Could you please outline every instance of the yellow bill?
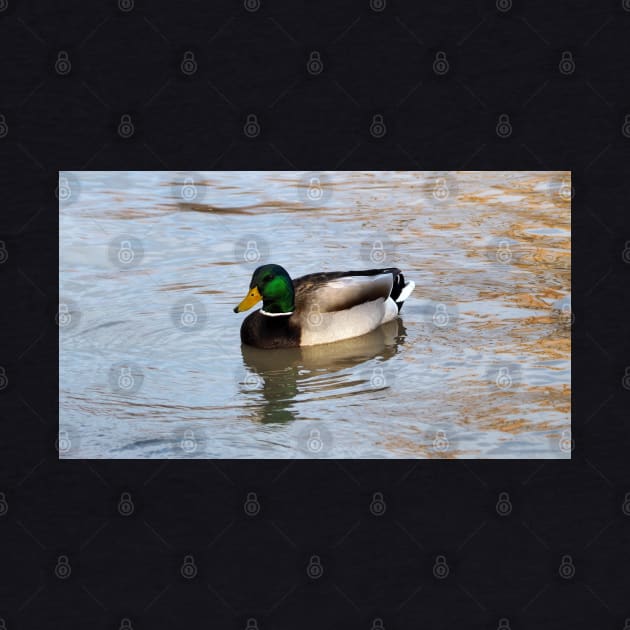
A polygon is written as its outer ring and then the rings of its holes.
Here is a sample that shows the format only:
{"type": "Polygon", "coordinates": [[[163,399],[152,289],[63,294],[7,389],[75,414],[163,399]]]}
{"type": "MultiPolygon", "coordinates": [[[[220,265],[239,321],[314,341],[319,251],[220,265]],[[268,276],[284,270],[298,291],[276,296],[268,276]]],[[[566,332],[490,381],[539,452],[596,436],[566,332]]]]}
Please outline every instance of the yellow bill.
{"type": "Polygon", "coordinates": [[[253,287],[239,305],[234,308],[234,312],[236,313],[245,311],[251,308],[260,301],[261,301],[262,297],[257,287],[253,287]]]}

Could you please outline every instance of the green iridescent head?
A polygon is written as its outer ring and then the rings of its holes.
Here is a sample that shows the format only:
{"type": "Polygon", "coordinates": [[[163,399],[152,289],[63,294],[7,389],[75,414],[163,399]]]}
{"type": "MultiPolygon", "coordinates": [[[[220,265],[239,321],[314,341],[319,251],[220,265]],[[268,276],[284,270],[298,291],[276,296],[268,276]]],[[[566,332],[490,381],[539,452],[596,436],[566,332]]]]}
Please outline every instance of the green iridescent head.
{"type": "Polygon", "coordinates": [[[240,304],[234,308],[234,312],[240,312],[248,310],[261,300],[263,301],[263,312],[270,314],[290,314],[295,310],[294,299],[294,290],[293,283],[289,275],[283,267],[273,264],[268,264],[257,268],[254,272],[250,284],[250,291],[240,304]]]}

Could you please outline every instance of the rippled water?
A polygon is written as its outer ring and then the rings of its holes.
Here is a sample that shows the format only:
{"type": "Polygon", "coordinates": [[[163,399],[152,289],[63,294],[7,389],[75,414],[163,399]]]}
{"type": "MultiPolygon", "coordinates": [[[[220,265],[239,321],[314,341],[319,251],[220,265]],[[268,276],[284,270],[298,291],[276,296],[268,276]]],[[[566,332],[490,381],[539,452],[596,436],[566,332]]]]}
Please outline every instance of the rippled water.
{"type": "Polygon", "coordinates": [[[60,176],[60,456],[68,458],[285,458],[323,457],[414,458],[439,457],[494,458],[570,458],[570,197],[570,174],[559,172],[345,172],[323,173],[261,172],[156,173],[67,172],[60,176]],[[268,260],[283,265],[293,277],[316,271],[399,266],[417,287],[402,309],[402,318],[358,339],[303,349],[265,351],[240,346],[239,329],[245,315],[231,312],[246,293],[253,268],[268,260]]]}

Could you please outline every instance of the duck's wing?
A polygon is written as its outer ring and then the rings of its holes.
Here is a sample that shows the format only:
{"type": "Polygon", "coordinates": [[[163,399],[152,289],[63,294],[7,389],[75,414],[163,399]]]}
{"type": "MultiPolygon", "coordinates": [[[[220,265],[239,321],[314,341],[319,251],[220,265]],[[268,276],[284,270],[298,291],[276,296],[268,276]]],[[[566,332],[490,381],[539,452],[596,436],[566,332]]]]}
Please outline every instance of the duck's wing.
{"type": "Polygon", "coordinates": [[[385,268],[356,271],[334,272],[325,272],[310,274],[294,280],[296,310],[306,310],[316,306],[321,312],[333,312],[340,311],[381,298],[385,300],[391,295],[395,280],[402,273],[396,268],[385,268]]]}

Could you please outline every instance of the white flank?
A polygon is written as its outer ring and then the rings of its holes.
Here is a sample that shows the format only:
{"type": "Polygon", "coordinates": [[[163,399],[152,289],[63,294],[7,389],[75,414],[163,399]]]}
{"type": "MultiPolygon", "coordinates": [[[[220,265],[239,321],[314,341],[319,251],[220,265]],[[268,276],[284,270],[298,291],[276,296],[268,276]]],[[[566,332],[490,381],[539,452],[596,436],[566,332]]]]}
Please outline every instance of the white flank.
{"type": "Polygon", "coordinates": [[[372,331],[382,324],[396,317],[398,312],[395,302],[391,299],[378,298],[378,299],[341,311],[326,313],[319,313],[309,323],[308,316],[303,323],[301,342],[301,346],[309,346],[327,343],[360,336],[372,331]]]}

